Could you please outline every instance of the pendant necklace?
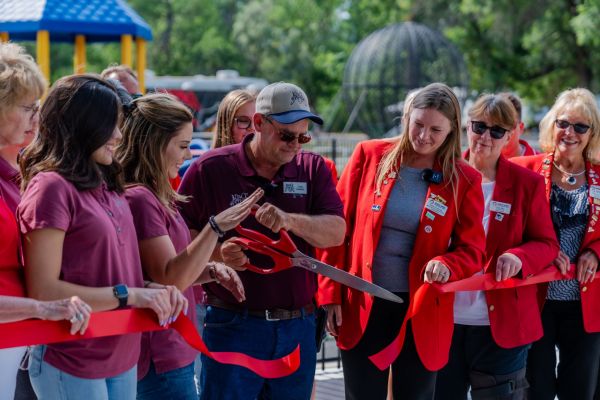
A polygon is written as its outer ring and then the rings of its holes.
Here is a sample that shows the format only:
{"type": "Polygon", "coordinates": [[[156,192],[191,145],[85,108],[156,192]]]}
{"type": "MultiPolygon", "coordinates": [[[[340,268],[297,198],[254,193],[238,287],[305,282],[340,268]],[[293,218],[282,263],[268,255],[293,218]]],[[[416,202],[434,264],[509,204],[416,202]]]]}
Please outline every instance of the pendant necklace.
{"type": "Polygon", "coordinates": [[[556,162],[553,161],[553,164],[556,169],[566,178],[565,181],[568,184],[574,186],[577,182],[576,177],[583,175],[585,173],[585,169],[579,172],[575,173],[570,173],[566,171],[565,171],[558,166],[556,162]]]}

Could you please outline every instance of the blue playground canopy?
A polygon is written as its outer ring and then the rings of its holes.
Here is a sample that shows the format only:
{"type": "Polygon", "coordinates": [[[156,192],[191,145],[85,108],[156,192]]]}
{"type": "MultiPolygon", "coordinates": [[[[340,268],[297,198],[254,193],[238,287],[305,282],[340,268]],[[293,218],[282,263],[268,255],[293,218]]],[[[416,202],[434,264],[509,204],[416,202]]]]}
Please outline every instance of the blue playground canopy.
{"type": "Polygon", "coordinates": [[[147,40],[152,40],[152,34],[150,26],[130,7],[122,0],[0,0],[0,32],[10,32],[10,38],[19,41],[34,41],[38,31],[49,31],[51,42],[66,42],[73,43],[76,35],[85,35],[87,42],[119,42],[123,34],[147,40]]]}

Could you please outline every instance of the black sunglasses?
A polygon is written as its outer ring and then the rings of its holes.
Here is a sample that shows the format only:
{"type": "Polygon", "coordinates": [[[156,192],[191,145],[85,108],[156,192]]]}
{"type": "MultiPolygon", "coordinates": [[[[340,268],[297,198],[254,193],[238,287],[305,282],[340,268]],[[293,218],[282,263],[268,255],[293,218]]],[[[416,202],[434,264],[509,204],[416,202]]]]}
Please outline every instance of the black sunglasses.
{"type": "Polygon", "coordinates": [[[240,117],[235,117],[234,120],[238,129],[247,129],[250,127],[252,123],[252,119],[246,116],[242,116],[240,117]]]}
{"type": "Polygon", "coordinates": [[[471,128],[472,132],[482,136],[487,130],[489,130],[491,138],[496,139],[501,139],[505,134],[509,130],[496,125],[492,126],[487,126],[484,122],[478,121],[471,121],[471,128]]]}
{"type": "Polygon", "coordinates": [[[274,125],[270,118],[265,117],[265,120],[269,122],[277,131],[280,137],[283,142],[290,143],[297,139],[299,144],[305,144],[311,141],[312,137],[309,133],[303,133],[296,135],[294,133],[283,131],[274,125]]]}
{"type": "Polygon", "coordinates": [[[555,122],[556,127],[560,129],[564,129],[565,130],[569,128],[569,126],[572,126],[574,132],[580,134],[584,134],[589,130],[590,126],[587,125],[582,123],[570,123],[569,121],[560,119],[556,119],[555,122]]]}

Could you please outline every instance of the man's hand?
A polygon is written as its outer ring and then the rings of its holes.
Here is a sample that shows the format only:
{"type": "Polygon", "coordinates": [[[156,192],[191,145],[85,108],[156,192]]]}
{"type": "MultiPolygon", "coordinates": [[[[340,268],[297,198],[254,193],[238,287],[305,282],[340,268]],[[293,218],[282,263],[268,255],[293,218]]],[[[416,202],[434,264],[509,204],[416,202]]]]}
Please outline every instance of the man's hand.
{"type": "Polygon", "coordinates": [[[244,248],[237,244],[231,241],[236,238],[231,238],[222,243],[220,248],[221,256],[224,263],[235,270],[242,271],[246,269],[244,265],[248,263],[248,257],[243,253],[244,248]]]}
{"type": "Polygon", "coordinates": [[[291,230],[291,216],[287,213],[269,203],[265,203],[256,210],[255,217],[257,221],[266,227],[277,233],[282,229],[291,230]]]}

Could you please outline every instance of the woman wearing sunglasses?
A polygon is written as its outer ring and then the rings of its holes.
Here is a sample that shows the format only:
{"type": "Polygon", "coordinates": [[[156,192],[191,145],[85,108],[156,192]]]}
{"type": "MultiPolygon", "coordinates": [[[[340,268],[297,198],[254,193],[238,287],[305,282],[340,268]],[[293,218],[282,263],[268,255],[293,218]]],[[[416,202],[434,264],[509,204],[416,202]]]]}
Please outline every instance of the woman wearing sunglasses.
{"type": "MultiPolygon", "coordinates": [[[[468,163],[481,173],[485,209],[482,222],[486,235],[486,255],[481,273],[491,273],[498,282],[512,277],[520,279],[535,274],[550,264],[559,252],[545,196],[544,181],[538,174],[509,162],[501,153],[510,141],[518,122],[518,116],[510,100],[503,96],[487,94],[480,97],[468,113],[467,132],[469,143],[468,163]]],[[[454,301],[454,328],[449,363],[439,372],[436,387],[436,398],[442,400],[466,400],[470,385],[473,399],[523,399],[527,385],[525,368],[529,344],[542,337],[542,325],[536,297],[536,285],[499,290],[457,292],[454,301]]]]}
{"type": "Polygon", "coordinates": [[[597,158],[600,153],[600,114],[594,95],[586,89],[577,88],[562,92],[550,110],[540,123],[540,145],[545,154],[514,159],[512,160],[542,175],[546,182],[546,194],[550,204],[551,216],[560,247],[560,252],[554,263],[562,273],[574,272],[570,277],[544,285],[540,295],[543,302],[542,319],[544,336],[531,347],[527,363],[527,377],[531,386],[530,399],[554,399],[555,395],[560,399],[592,399],[598,382],[598,372],[600,356],[600,279],[596,276],[600,251],[600,166],[597,158]],[[557,371],[555,345],[560,351],[557,371]]]}
{"type": "MultiPolygon", "coordinates": [[[[358,144],[336,187],[343,201],[347,227],[346,244],[326,251],[322,258],[329,263],[379,285],[403,298],[405,302],[399,305],[322,279],[318,298],[329,310],[327,329],[336,336],[341,349],[347,399],[385,399],[388,391],[389,369],[379,370],[368,358],[390,343],[396,337],[416,292],[425,282],[445,282],[470,276],[480,270],[484,251],[485,238],[481,222],[483,210],[480,174],[460,159],[460,107],[454,92],[444,84],[434,83],[420,90],[413,99],[404,118],[403,133],[397,138],[363,142],[358,144]]],[[[437,373],[425,368],[450,349],[436,347],[440,337],[451,334],[452,326],[443,324],[452,313],[453,295],[437,295],[422,308],[419,315],[409,322],[403,348],[391,367],[393,394],[395,399],[433,399],[437,373]],[[432,329],[442,324],[443,329],[432,329]]]]}

